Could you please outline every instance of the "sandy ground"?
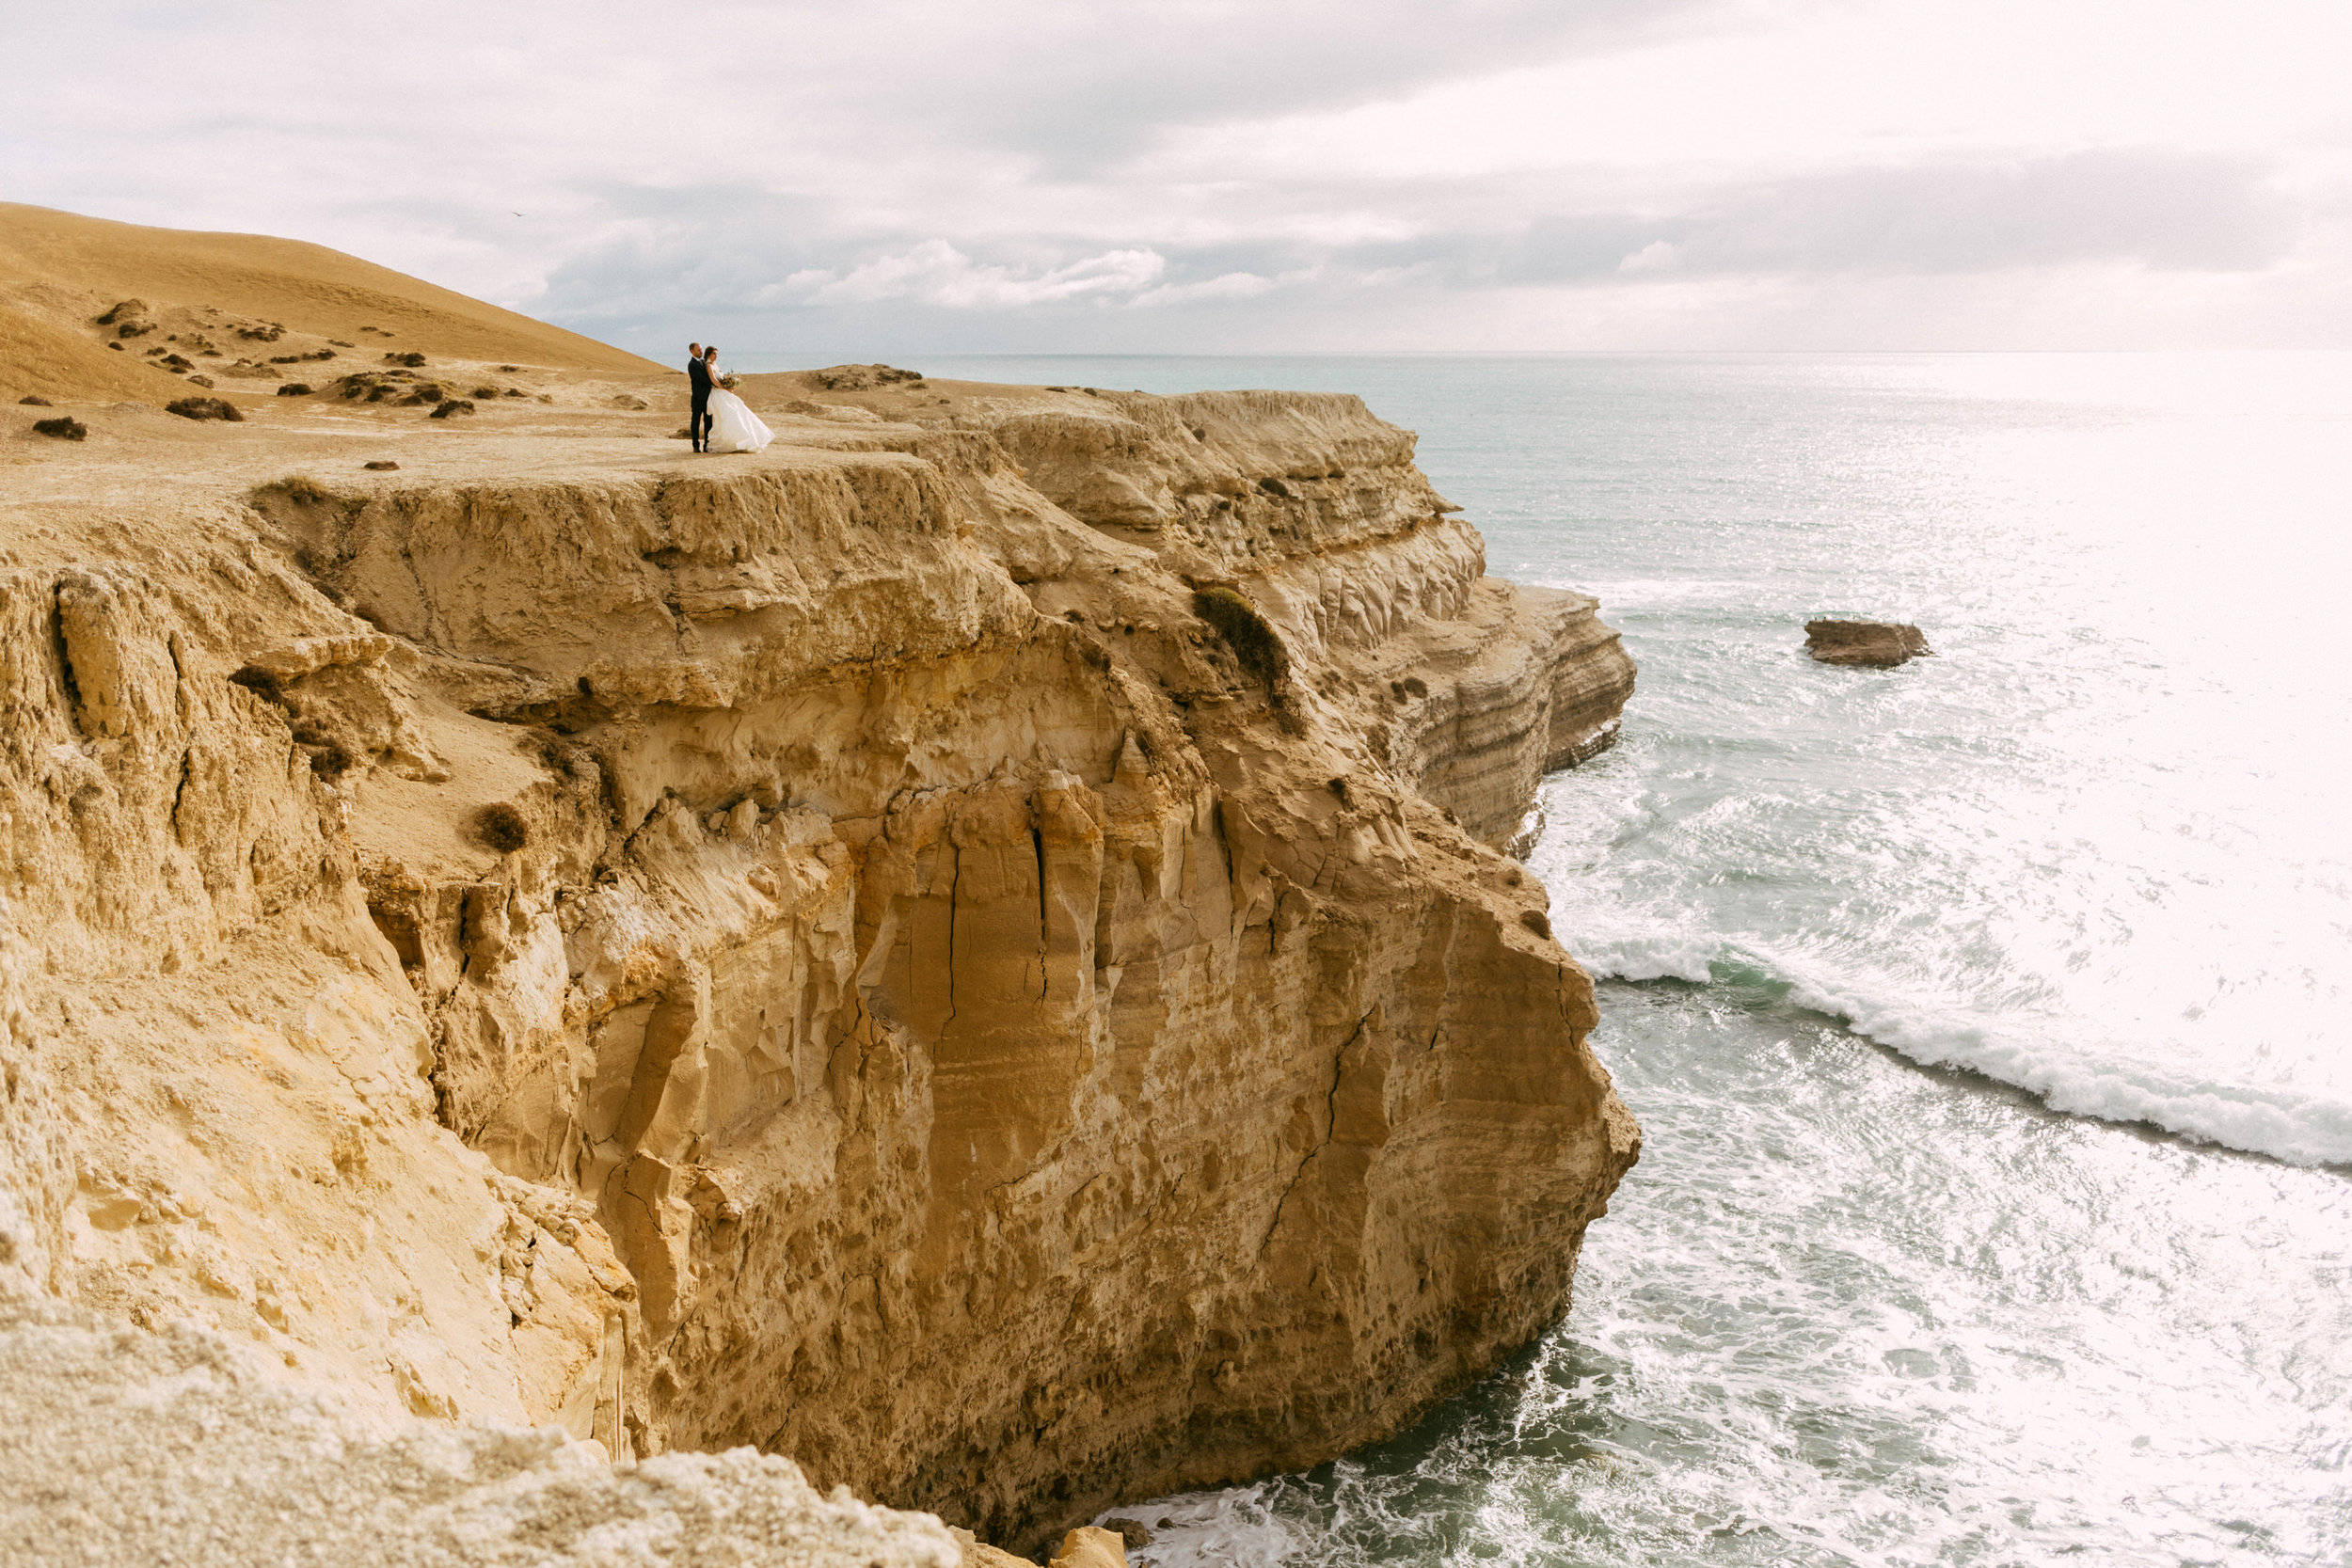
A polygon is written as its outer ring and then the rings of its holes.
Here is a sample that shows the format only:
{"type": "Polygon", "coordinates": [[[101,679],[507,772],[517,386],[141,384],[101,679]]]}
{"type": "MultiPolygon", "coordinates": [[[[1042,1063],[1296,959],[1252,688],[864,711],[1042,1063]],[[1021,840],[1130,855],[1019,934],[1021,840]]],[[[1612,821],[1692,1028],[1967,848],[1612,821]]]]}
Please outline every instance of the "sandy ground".
{"type": "Polygon", "coordinates": [[[788,463],[806,451],[906,450],[925,433],[1013,407],[1093,404],[1088,394],[977,383],[920,381],[849,391],[816,386],[823,372],[746,376],[739,389],[778,437],[764,454],[697,454],[683,436],[688,400],[683,372],[628,374],[542,368],[508,371],[489,362],[430,359],[411,374],[466,393],[495,385],[498,398],[470,398],[475,413],[435,420],[432,406],[342,398],[331,388],[306,397],[262,396],[236,388],[164,388],[183,396],[221,396],[246,416],[238,422],[182,419],[155,402],[53,400],[47,406],[0,404],[0,551],[8,550],[7,520],[79,523],[116,510],[151,508],[162,496],[196,488],[225,495],[300,475],[348,496],[424,483],[514,480],[546,475],[788,463]],[[34,424],[61,415],[78,420],[88,434],[78,441],[37,434],[34,424]],[[397,463],[394,470],[370,470],[371,463],[397,463]]]}

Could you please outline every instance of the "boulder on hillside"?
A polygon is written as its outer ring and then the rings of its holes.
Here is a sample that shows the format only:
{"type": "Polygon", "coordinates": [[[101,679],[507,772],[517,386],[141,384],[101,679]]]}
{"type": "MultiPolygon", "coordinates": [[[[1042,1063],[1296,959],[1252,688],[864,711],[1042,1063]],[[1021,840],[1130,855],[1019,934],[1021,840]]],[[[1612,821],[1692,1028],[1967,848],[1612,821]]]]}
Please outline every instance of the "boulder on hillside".
{"type": "Polygon", "coordinates": [[[103,314],[96,318],[96,325],[116,327],[118,338],[129,339],[150,334],[155,329],[148,306],[142,299],[131,298],[119,302],[103,314]]]}
{"type": "Polygon", "coordinates": [[[243,420],[245,417],[235,405],[222,399],[207,397],[192,397],[176,400],[166,405],[167,412],[195,420],[215,420],[235,422],[243,420]]]}
{"type": "Polygon", "coordinates": [[[1922,631],[1915,625],[1859,620],[1816,619],[1806,623],[1807,651],[1816,661],[1838,665],[1888,668],[1899,665],[1914,657],[1932,655],[1922,631]]]}

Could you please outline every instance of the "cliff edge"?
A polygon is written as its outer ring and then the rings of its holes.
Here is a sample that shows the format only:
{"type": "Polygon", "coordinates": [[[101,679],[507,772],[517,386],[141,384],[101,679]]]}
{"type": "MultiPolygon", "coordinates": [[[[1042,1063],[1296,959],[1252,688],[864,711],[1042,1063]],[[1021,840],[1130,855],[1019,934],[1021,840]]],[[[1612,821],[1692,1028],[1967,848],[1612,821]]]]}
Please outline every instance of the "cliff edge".
{"type": "Polygon", "coordinates": [[[91,406],[77,447],[7,430],[0,538],[0,831],[6,846],[0,1268],[15,1296],[215,1334],[381,1420],[555,1428],[618,1459],[753,1446],[866,1496],[1022,1544],[1125,1499],[1316,1462],[1393,1432],[1565,1312],[1580,1238],[1636,1154],[1639,1133],[1587,1048],[1592,987],[1549,935],[1541,886],[1506,855],[1542,773],[1608,744],[1633,670],[1590,599],[1486,578],[1480,538],[1413,467],[1413,438],[1347,397],[1251,391],[1183,397],[798,376],[749,380],[780,439],[762,455],[691,458],[675,441],[677,378],[644,380],[645,412],[522,400],[468,426],[363,402],[251,401],[244,424],[194,426],[133,405],[91,406]]]}

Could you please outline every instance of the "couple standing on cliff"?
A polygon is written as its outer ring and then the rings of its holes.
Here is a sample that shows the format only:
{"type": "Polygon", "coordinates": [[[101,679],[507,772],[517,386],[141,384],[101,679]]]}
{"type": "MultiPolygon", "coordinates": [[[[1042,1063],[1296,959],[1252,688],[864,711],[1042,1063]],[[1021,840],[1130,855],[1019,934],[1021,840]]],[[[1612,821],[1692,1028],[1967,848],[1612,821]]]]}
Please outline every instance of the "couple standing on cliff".
{"type": "Polygon", "coordinates": [[[745,403],[722,384],[724,379],[717,367],[715,345],[706,349],[698,343],[690,343],[689,373],[691,397],[689,432],[695,452],[756,452],[771,442],[774,434],[754,415],[745,403]]]}

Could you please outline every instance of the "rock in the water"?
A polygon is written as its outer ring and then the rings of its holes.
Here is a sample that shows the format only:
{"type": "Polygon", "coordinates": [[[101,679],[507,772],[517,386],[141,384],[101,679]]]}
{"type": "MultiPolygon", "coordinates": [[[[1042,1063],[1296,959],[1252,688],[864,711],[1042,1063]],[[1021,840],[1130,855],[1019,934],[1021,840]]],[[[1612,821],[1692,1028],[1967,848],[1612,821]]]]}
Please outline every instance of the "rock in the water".
{"type": "Polygon", "coordinates": [[[1136,1519],[1113,1517],[1102,1521],[1102,1528],[1120,1536],[1128,1548],[1137,1548],[1151,1544],[1153,1537],[1152,1531],[1136,1519]]]}
{"type": "Polygon", "coordinates": [[[1922,631],[1915,625],[1855,620],[1817,619],[1806,623],[1807,651],[1815,660],[1830,664],[1887,668],[1899,665],[1913,657],[1931,655],[1922,631]]]}

